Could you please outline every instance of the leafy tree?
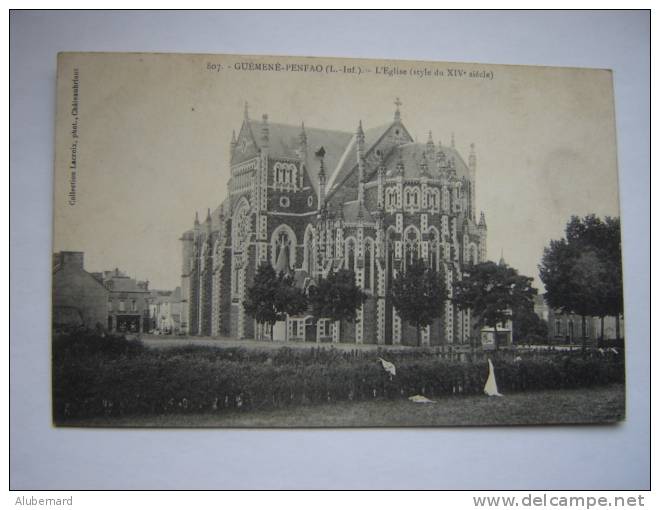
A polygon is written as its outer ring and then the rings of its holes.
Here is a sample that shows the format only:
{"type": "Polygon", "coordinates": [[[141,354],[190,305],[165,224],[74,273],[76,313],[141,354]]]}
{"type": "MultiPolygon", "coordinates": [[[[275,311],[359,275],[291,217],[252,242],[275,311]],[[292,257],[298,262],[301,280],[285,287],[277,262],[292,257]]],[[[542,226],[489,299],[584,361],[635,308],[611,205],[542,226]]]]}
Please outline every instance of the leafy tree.
{"type": "Polygon", "coordinates": [[[478,323],[481,327],[486,326],[494,328],[497,343],[497,325],[511,318],[511,314],[517,310],[523,310],[527,307],[533,307],[533,298],[537,291],[532,285],[533,278],[518,274],[517,270],[503,263],[497,264],[491,261],[482,263],[464,268],[463,278],[459,280],[455,279],[453,286],[453,300],[460,310],[470,309],[478,323]]]}
{"type": "MultiPolygon", "coordinates": [[[[542,260],[539,266],[540,277],[546,288],[546,300],[551,307],[567,313],[575,313],[582,316],[582,331],[585,331],[586,316],[596,316],[601,318],[601,324],[606,315],[615,315],[617,325],[617,337],[619,337],[619,316],[623,311],[623,301],[620,222],[618,218],[606,217],[604,221],[592,214],[582,218],[572,216],[566,227],[565,238],[551,241],[549,246],[545,248],[542,260]]],[[[582,339],[586,346],[586,337],[582,339]]]]}
{"type": "Polygon", "coordinates": [[[357,308],[367,299],[367,295],[355,284],[355,274],[351,270],[341,269],[335,272],[330,272],[327,278],[320,277],[317,285],[309,289],[309,298],[313,315],[318,318],[326,317],[335,321],[344,320],[351,322],[355,320],[357,308]]]}
{"type": "Polygon", "coordinates": [[[513,324],[513,341],[516,343],[539,343],[547,340],[548,330],[547,322],[539,317],[534,311],[533,306],[524,306],[513,310],[512,318],[513,324]]]}
{"type": "Polygon", "coordinates": [[[421,345],[421,329],[431,324],[433,320],[440,317],[442,313],[442,305],[446,298],[447,294],[437,272],[431,268],[427,268],[422,259],[416,259],[407,267],[405,272],[401,272],[393,279],[390,292],[393,305],[401,318],[416,328],[417,338],[417,346],[421,345]]]}
{"type": "Polygon", "coordinates": [[[284,320],[287,314],[293,315],[303,312],[307,307],[306,297],[302,291],[296,287],[292,278],[284,273],[277,274],[270,264],[262,263],[258,269],[252,285],[247,290],[247,296],[243,303],[245,312],[256,320],[259,325],[258,339],[263,338],[263,325],[268,324],[271,331],[275,322],[284,320]]]}

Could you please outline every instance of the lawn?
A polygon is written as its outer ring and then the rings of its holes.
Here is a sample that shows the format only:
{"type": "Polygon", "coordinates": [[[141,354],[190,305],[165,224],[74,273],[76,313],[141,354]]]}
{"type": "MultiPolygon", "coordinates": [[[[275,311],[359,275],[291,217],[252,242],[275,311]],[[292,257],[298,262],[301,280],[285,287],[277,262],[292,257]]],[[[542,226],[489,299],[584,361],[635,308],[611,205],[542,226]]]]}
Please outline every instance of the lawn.
{"type": "Polygon", "coordinates": [[[273,410],[229,411],[200,414],[175,414],[152,416],[106,417],[67,421],[64,426],[121,427],[381,427],[491,425],[574,424],[599,423],[610,423],[623,420],[625,416],[625,388],[621,383],[608,386],[566,390],[541,391],[511,394],[500,398],[481,396],[443,397],[431,404],[419,404],[404,400],[381,400],[334,403],[283,408],[273,410]]]}

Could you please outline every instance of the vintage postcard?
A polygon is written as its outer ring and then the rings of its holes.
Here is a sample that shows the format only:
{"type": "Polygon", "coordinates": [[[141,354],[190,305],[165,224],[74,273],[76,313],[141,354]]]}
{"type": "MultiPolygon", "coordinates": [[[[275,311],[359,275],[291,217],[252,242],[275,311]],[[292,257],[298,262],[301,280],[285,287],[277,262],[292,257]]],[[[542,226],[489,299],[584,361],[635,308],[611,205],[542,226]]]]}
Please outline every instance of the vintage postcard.
{"type": "Polygon", "coordinates": [[[433,62],[263,56],[103,53],[62,53],[58,57],[52,294],[52,366],[53,424],[60,426],[143,427],[335,427],[609,423],[625,419],[624,327],[615,117],[610,70],[433,62]]]}

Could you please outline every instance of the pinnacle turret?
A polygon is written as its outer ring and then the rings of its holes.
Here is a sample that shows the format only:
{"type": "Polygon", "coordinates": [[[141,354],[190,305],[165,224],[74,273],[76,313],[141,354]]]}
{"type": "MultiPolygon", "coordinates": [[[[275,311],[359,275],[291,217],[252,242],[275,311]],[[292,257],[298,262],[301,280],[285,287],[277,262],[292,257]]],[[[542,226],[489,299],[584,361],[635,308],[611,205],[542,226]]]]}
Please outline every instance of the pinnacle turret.
{"type": "Polygon", "coordinates": [[[428,135],[428,139],[426,143],[426,155],[428,159],[433,159],[435,155],[435,144],[434,144],[431,131],[429,131],[428,135]]]}
{"type": "Polygon", "coordinates": [[[479,222],[478,224],[479,228],[486,229],[487,229],[486,221],[485,219],[485,215],[483,211],[481,211],[480,216],[479,222]]]}

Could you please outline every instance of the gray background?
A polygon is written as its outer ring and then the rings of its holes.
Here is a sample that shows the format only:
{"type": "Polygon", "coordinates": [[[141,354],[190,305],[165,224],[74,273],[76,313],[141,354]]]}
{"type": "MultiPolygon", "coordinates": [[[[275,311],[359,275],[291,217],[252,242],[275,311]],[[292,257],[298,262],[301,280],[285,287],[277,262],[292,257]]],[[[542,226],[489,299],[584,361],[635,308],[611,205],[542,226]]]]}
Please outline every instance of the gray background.
{"type": "Polygon", "coordinates": [[[475,488],[540,489],[563,488],[644,489],[650,487],[650,257],[650,175],[649,62],[650,20],[647,12],[508,12],[360,13],[80,12],[12,12],[10,19],[10,130],[11,362],[10,448],[12,489],[188,488],[475,488]],[[51,254],[52,188],[56,55],[58,51],[141,51],[335,56],[610,68],[614,71],[623,230],[628,382],[627,421],[617,426],[335,430],[62,430],[50,427],[49,307],[51,254]]]}

